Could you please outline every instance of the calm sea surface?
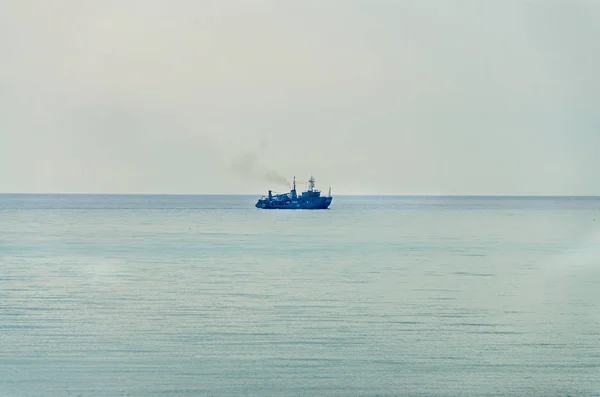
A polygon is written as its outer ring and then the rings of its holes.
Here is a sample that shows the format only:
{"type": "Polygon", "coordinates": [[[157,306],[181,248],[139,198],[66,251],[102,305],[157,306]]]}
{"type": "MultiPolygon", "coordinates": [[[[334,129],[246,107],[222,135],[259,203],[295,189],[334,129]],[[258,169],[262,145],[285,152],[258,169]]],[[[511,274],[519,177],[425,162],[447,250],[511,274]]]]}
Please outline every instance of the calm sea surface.
{"type": "Polygon", "coordinates": [[[0,397],[122,396],[600,396],[600,198],[336,197],[329,211],[255,210],[255,197],[235,196],[0,195],[0,397]]]}

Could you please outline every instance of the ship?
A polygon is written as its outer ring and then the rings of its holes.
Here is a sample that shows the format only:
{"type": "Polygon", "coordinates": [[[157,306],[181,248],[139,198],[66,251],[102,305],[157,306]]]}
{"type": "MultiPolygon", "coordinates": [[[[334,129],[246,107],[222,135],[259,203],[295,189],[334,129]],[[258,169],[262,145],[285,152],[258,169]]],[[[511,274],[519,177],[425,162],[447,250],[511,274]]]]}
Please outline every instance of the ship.
{"type": "Polygon", "coordinates": [[[304,191],[298,196],[296,189],[296,181],[294,176],[293,181],[293,186],[289,193],[274,194],[270,189],[267,196],[261,196],[255,205],[256,208],[265,209],[328,209],[332,201],[331,187],[327,196],[321,195],[321,192],[315,188],[315,180],[312,175],[308,182],[308,189],[304,191]]]}

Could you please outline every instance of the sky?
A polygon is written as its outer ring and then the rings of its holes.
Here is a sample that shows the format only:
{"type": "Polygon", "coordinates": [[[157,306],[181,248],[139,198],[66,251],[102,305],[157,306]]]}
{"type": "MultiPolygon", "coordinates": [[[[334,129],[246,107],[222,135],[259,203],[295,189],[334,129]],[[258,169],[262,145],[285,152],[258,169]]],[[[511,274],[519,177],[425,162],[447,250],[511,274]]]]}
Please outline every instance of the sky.
{"type": "Polygon", "coordinates": [[[600,195],[600,1],[452,0],[437,1],[329,0],[229,0],[225,1],[87,0],[3,0],[0,24],[0,192],[65,193],[263,194],[269,189],[285,191],[294,175],[303,184],[312,174],[323,191],[331,185],[333,194],[600,195]]]}

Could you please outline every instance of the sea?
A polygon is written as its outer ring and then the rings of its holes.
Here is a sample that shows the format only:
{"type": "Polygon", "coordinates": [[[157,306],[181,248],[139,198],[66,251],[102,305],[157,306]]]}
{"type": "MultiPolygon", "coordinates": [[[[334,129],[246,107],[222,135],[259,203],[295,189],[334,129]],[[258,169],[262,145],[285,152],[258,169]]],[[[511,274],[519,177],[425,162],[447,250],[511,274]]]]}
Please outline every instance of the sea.
{"type": "Polygon", "coordinates": [[[600,197],[495,197],[335,196],[329,210],[256,210],[254,196],[118,195],[4,195],[0,195],[0,397],[124,396],[424,396],[600,396],[600,197]]]}

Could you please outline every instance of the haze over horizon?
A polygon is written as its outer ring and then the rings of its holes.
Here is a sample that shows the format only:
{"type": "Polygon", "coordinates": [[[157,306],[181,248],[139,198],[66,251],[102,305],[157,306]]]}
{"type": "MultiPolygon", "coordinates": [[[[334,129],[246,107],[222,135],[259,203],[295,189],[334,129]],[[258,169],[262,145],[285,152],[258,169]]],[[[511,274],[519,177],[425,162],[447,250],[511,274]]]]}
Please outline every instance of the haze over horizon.
{"type": "Polygon", "coordinates": [[[303,182],[312,174],[323,192],[331,185],[334,194],[481,195],[600,195],[600,76],[600,1],[447,1],[434,4],[415,1],[307,1],[300,3],[268,0],[219,2],[111,0],[97,3],[60,0],[46,3],[27,0],[5,3],[0,18],[0,48],[3,60],[0,70],[0,193],[52,193],[263,194],[269,189],[285,191],[294,175],[303,182]]]}

